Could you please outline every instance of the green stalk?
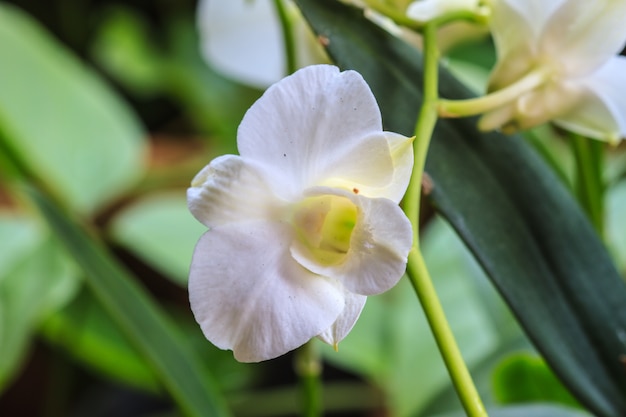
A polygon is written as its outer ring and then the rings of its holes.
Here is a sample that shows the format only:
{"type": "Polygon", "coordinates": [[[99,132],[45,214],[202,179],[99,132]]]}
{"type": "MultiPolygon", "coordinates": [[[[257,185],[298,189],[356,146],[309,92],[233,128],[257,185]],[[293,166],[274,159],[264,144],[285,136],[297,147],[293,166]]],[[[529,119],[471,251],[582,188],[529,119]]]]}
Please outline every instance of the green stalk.
{"type": "Polygon", "coordinates": [[[489,94],[475,98],[460,100],[440,100],[438,108],[439,114],[443,117],[458,117],[478,115],[500,107],[514,100],[523,94],[536,88],[544,84],[550,78],[550,72],[544,69],[538,69],[529,73],[514,83],[506,87],[489,94]]]}
{"type": "Polygon", "coordinates": [[[419,228],[422,179],[428,148],[437,119],[438,83],[438,52],[436,44],[436,22],[425,26],[423,31],[424,43],[424,95],[415,130],[414,150],[415,154],[415,163],[409,188],[405,197],[404,209],[413,226],[413,246],[408,256],[407,274],[419,299],[454,386],[468,416],[473,417],[486,417],[487,414],[458,347],[431,279],[419,247],[419,228]]]}
{"type": "Polygon", "coordinates": [[[577,134],[571,133],[570,136],[576,163],[576,167],[575,190],[577,198],[600,237],[604,237],[604,192],[605,188],[603,180],[603,157],[604,143],[587,138],[577,134]]]}
{"type": "Polygon", "coordinates": [[[283,0],[274,0],[275,6],[280,23],[282,31],[286,61],[286,67],[285,69],[287,74],[291,74],[297,70],[295,38],[294,35],[293,20],[290,18],[289,13],[283,0]]]}
{"type": "Polygon", "coordinates": [[[295,365],[295,369],[300,379],[302,416],[305,417],[321,417],[323,413],[321,375],[322,367],[319,354],[314,344],[315,340],[311,340],[296,351],[295,365]]]}

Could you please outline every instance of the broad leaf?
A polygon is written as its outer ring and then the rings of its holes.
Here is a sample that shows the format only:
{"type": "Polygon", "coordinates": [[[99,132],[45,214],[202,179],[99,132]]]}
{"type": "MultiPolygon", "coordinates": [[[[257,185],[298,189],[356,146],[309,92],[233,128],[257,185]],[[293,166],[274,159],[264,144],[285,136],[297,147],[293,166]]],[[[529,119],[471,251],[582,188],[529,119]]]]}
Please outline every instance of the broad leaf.
{"type": "Polygon", "coordinates": [[[509,404],[539,402],[550,403],[559,403],[567,406],[576,407],[580,405],[573,399],[570,393],[566,391],[558,380],[540,357],[526,353],[516,353],[504,359],[495,369],[493,379],[494,394],[499,404],[509,404]]]}
{"type": "Polygon", "coordinates": [[[206,227],[197,221],[190,213],[187,207],[185,194],[181,192],[177,194],[171,193],[156,194],[145,198],[124,209],[113,221],[111,233],[117,241],[163,272],[178,284],[186,287],[193,249],[201,235],[206,231],[206,227]]]}
{"type": "Polygon", "coordinates": [[[5,389],[13,376],[19,371],[22,361],[26,356],[31,341],[41,321],[49,314],[60,308],[72,298],[76,292],[80,282],[77,272],[73,264],[64,257],[61,250],[41,226],[25,218],[3,212],[0,216],[0,391],[5,389]]]}
{"type": "MultiPolygon", "coordinates": [[[[483,134],[477,132],[474,119],[445,120],[438,124],[428,158],[426,169],[434,184],[430,199],[438,211],[453,225],[500,291],[535,345],[556,373],[582,403],[599,416],[615,417],[626,415],[626,372],[620,359],[626,349],[626,288],[604,247],[583,213],[562,184],[539,157],[519,137],[507,137],[497,133],[483,134]]],[[[420,99],[421,57],[417,51],[364,18],[361,11],[331,0],[297,0],[316,32],[328,39],[328,51],[340,67],[359,70],[371,86],[381,106],[386,129],[406,134],[412,134],[420,99]]],[[[467,90],[442,70],[440,87],[442,96],[449,98],[469,97],[467,90]]]]}
{"type": "Polygon", "coordinates": [[[28,16],[4,2],[0,6],[0,114],[0,137],[4,146],[33,173],[58,193],[69,206],[82,212],[91,211],[118,195],[142,172],[143,150],[143,132],[129,110],[102,82],[28,16]]]}

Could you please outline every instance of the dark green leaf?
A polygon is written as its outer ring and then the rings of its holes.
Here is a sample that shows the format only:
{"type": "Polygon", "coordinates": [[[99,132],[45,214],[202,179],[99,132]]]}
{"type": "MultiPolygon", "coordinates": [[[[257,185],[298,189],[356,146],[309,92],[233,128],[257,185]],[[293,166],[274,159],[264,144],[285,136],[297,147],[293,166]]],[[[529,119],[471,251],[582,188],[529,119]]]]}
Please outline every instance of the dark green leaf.
{"type": "MultiPolygon", "coordinates": [[[[453,226],[474,254],[497,287],[538,349],[555,372],[582,403],[599,416],[614,417],[626,415],[626,368],[621,359],[626,351],[626,286],[617,273],[607,252],[583,213],[560,182],[540,158],[519,137],[507,137],[497,133],[481,134],[476,129],[474,119],[445,120],[438,124],[425,168],[435,184],[430,199],[437,209],[453,226]]],[[[421,58],[418,52],[365,19],[361,11],[332,0],[297,0],[316,32],[329,39],[328,52],[341,67],[359,70],[369,83],[380,104],[386,129],[412,135],[420,100],[421,58]]],[[[442,96],[462,99],[470,94],[454,79],[442,70],[440,88],[442,96]]]]}
{"type": "Polygon", "coordinates": [[[42,325],[42,333],[49,342],[65,349],[74,359],[107,377],[141,389],[158,392],[160,386],[154,372],[145,359],[129,341],[90,292],[84,291],[65,308],[49,316],[42,325]]]}
{"type": "Polygon", "coordinates": [[[73,221],[36,188],[25,187],[26,194],[33,200],[44,216],[57,237],[83,270],[86,275],[88,285],[106,310],[152,367],[160,380],[186,415],[195,417],[206,416],[229,416],[222,398],[218,394],[214,382],[192,349],[155,302],[135,281],[131,275],[111,257],[102,245],[88,235],[85,230],[73,221]]]}

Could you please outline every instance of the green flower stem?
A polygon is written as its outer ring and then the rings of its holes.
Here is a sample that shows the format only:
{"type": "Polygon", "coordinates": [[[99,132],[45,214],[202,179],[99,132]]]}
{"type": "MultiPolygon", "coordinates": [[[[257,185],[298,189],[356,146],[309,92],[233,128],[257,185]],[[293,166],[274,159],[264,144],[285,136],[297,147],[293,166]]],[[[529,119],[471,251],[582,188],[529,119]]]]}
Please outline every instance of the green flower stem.
{"type": "Polygon", "coordinates": [[[322,368],[320,357],[315,345],[315,340],[311,340],[304,345],[296,352],[295,365],[295,369],[300,379],[302,406],[302,417],[319,417],[323,415],[321,374],[322,368]]]}
{"type": "Polygon", "coordinates": [[[424,29],[424,92],[423,101],[416,126],[414,143],[415,163],[409,188],[405,197],[404,209],[412,224],[413,232],[413,246],[408,256],[407,274],[419,299],[453,383],[466,412],[469,417],[486,417],[487,414],[457,345],[436,292],[419,247],[419,222],[421,186],[427,151],[437,119],[438,53],[436,42],[436,24],[428,24],[424,29]]]}
{"type": "Polygon", "coordinates": [[[522,94],[532,90],[544,84],[550,78],[550,72],[544,69],[539,69],[530,72],[519,80],[508,86],[493,93],[476,98],[461,100],[440,100],[438,106],[438,112],[441,117],[457,117],[478,115],[502,106],[517,98],[522,94]]]}
{"type": "Polygon", "coordinates": [[[603,157],[604,143],[599,141],[593,140],[577,134],[571,133],[570,136],[576,163],[576,168],[575,189],[577,198],[599,235],[604,238],[604,192],[605,188],[603,180],[603,157]]]}
{"type": "Polygon", "coordinates": [[[294,36],[293,20],[290,16],[286,6],[284,0],[274,0],[275,6],[281,26],[283,38],[286,61],[286,70],[287,74],[291,74],[297,70],[295,39],[294,36]]]}

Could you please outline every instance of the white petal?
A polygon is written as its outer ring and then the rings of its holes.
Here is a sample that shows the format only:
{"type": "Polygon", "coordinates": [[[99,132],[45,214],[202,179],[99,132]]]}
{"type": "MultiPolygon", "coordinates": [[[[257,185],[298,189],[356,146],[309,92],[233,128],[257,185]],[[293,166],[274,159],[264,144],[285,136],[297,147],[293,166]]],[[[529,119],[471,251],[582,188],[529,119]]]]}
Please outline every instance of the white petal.
{"type": "Polygon", "coordinates": [[[564,0],[499,0],[494,2],[492,18],[490,24],[498,56],[498,60],[490,78],[489,87],[490,91],[502,88],[512,83],[529,71],[538,52],[538,39],[553,12],[564,0]]]}
{"type": "Polygon", "coordinates": [[[472,11],[478,8],[479,3],[478,0],[419,0],[411,3],[407,8],[406,15],[410,18],[417,21],[424,22],[428,21],[448,13],[465,10],[472,11]]]}
{"type": "Polygon", "coordinates": [[[412,144],[414,138],[408,138],[402,135],[390,132],[382,132],[362,140],[357,148],[345,155],[336,155],[328,156],[332,163],[324,173],[325,179],[316,181],[315,184],[308,184],[306,188],[316,185],[340,188],[371,198],[387,198],[397,203],[401,200],[408,186],[413,168],[414,156],[412,144]]]}
{"type": "Polygon", "coordinates": [[[245,83],[263,88],[278,80],[285,75],[285,63],[283,43],[280,25],[270,0],[247,1],[239,0],[200,0],[197,17],[200,33],[201,48],[204,55],[211,65],[221,72],[245,83]]]}
{"type": "Polygon", "coordinates": [[[311,273],[295,262],[289,254],[289,243],[292,237],[290,228],[278,223],[244,222],[215,228],[202,236],[195,249],[190,272],[189,289],[191,308],[207,339],[222,349],[232,349],[237,360],[245,362],[254,362],[274,358],[298,347],[330,327],[336,320],[344,307],[343,289],[337,282],[311,273]]]}
{"type": "Polygon", "coordinates": [[[542,54],[547,57],[556,58],[568,75],[586,75],[603,65],[614,55],[618,54],[622,49],[626,41],[626,2],[622,0],[567,0],[551,17],[540,40],[542,54]]]}
{"type": "Polygon", "coordinates": [[[394,166],[394,171],[393,178],[386,190],[371,197],[378,197],[387,198],[397,203],[399,203],[408,188],[414,164],[413,139],[408,142],[405,136],[390,132],[386,132],[386,138],[390,147],[394,166]]]}
{"type": "Polygon", "coordinates": [[[293,257],[306,268],[315,273],[336,278],[344,284],[347,290],[357,294],[368,295],[384,292],[394,286],[405,272],[408,253],[412,244],[412,235],[411,224],[398,205],[390,200],[382,198],[373,199],[340,190],[323,187],[308,190],[307,195],[335,195],[347,197],[357,206],[358,214],[356,224],[352,232],[349,249],[343,262],[336,265],[322,265],[310,252],[304,243],[297,239],[293,243],[291,250],[293,257]]]}
{"type": "Polygon", "coordinates": [[[326,65],[317,65],[304,68],[269,88],[265,93],[248,111],[239,127],[238,136],[238,145],[241,156],[259,161],[270,172],[269,176],[279,182],[276,192],[283,192],[286,199],[297,198],[303,189],[339,172],[344,171],[362,176],[374,186],[389,183],[393,172],[393,165],[388,148],[382,129],[381,115],[371,90],[360,75],[353,71],[339,72],[337,67],[326,65]],[[376,169],[376,175],[367,175],[368,164],[375,160],[383,169],[376,169]],[[386,175],[380,175],[386,169],[386,175]]]}
{"type": "Polygon", "coordinates": [[[551,83],[543,86],[524,95],[517,100],[513,122],[517,129],[524,130],[545,123],[566,113],[580,100],[583,89],[577,83],[551,83]]]}
{"type": "Polygon", "coordinates": [[[280,203],[263,180],[262,173],[250,163],[238,156],[230,155],[225,155],[215,159],[198,173],[192,181],[192,185],[187,191],[188,206],[191,212],[198,220],[209,228],[233,222],[257,219],[268,219],[280,217],[280,203]]]}
{"type": "Polygon", "coordinates": [[[626,72],[626,57],[614,57],[606,64],[590,76],[579,82],[585,89],[585,93],[571,111],[556,119],[556,123],[568,129],[584,135],[603,140],[615,141],[621,137],[626,137],[626,83],[622,80],[626,72]]]}
{"type": "Polygon", "coordinates": [[[340,341],[344,339],[351,330],[359,317],[368,297],[355,294],[345,291],[344,295],[345,299],[345,306],[339,317],[332,326],[317,336],[320,340],[336,348],[340,341]]]}

